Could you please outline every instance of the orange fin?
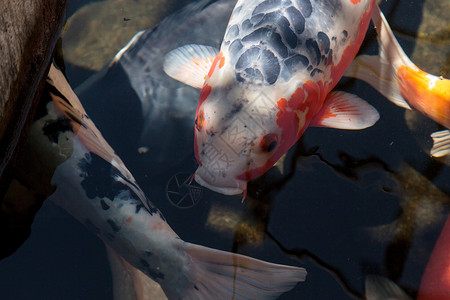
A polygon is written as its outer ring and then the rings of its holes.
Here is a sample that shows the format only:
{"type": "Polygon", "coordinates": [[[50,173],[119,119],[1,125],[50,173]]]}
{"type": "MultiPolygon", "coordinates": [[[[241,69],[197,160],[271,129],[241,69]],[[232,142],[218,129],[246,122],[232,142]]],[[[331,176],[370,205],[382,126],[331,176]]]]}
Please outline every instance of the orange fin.
{"type": "Polygon", "coordinates": [[[202,88],[208,73],[213,63],[219,52],[216,48],[208,46],[191,44],[190,45],[186,45],[173,50],[167,54],[164,60],[163,68],[167,75],[181,82],[198,89],[202,88]]]}
{"type": "Polygon", "coordinates": [[[360,98],[355,95],[343,92],[331,92],[327,97],[324,104],[319,112],[309,126],[324,127],[355,130],[367,128],[375,124],[379,120],[379,115],[376,109],[360,98]]]}

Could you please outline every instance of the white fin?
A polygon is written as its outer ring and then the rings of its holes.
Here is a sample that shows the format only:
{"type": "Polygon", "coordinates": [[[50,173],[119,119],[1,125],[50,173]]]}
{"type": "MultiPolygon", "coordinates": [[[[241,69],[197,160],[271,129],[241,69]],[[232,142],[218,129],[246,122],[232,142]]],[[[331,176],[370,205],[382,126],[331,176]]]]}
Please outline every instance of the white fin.
{"type": "Polygon", "coordinates": [[[411,300],[412,298],[406,294],[403,290],[390,280],[381,276],[371,275],[366,277],[365,284],[365,288],[366,300],[411,300]]]}
{"type": "Polygon", "coordinates": [[[173,50],[167,54],[164,60],[163,68],[167,75],[179,81],[196,88],[201,89],[214,60],[217,56],[219,52],[216,48],[208,46],[191,44],[190,45],[186,45],[173,50]]]}
{"type": "Polygon", "coordinates": [[[450,155],[450,130],[441,130],[443,131],[434,132],[431,136],[433,140],[433,146],[431,150],[431,155],[435,157],[441,157],[446,155],[450,155]]]}
{"type": "Polygon", "coordinates": [[[274,299],[283,293],[291,289],[300,281],[304,281],[307,273],[305,269],[301,268],[274,264],[255,259],[241,255],[213,249],[185,242],[184,247],[185,252],[192,258],[193,268],[186,275],[191,279],[192,285],[182,292],[182,295],[167,295],[169,299],[176,299],[180,298],[197,300],[224,299],[274,299]]]}
{"type": "Polygon", "coordinates": [[[384,96],[396,105],[407,109],[411,109],[409,105],[401,94],[398,84],[397,69],[403,65],[416,68],[404,52],[392,32],[383,14],[376,3],[372,13],[372,19],[378,35],[379,51],[379,56],[372,56],[362,55],[357,57],[346,71],[343,76],[356,78],[364,81],[369,84],[384,96]]]}
{"type": "Polygon", "coordinates": [[[328,127],[342,129],[349,129],[354,130],[367,128],[375,124],[379,120],[379,115],[376,109],[357,96],[349,93],[341,92],[330,92],[328,95],[321,109],[312,121],[310,126],[324,127],[328,127]]]}
{"type": "Polygon", "coordinates": [[[115,300],[167,300],[167,298],[159,284],[152,280],[146,275],[131,265],[124,259],[108,246],[106,248],[111,269],[113,282],[113,296],[115,300]]]}

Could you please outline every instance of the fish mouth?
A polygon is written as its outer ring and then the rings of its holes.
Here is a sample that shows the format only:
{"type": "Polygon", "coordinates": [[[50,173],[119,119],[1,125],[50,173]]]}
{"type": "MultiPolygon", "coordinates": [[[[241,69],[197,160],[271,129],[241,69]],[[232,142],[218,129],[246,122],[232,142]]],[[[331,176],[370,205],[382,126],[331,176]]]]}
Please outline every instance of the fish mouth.
{"type": "Polygon", "coordinates": [[[214,181],[212,176],[208,176],[207,172],[204,171],[203,168],[199,168],[195,174],[195,180],[198,184],[211,190],[225,195],[235,195],[242,194],[246,190],[247,182],[240,180],[235,179],[231,182],[227,181],[227,185],[220,185],[215,182],[214,181]],[[232,186],[228,186],[229,182],[233,184],[232,186]]]}

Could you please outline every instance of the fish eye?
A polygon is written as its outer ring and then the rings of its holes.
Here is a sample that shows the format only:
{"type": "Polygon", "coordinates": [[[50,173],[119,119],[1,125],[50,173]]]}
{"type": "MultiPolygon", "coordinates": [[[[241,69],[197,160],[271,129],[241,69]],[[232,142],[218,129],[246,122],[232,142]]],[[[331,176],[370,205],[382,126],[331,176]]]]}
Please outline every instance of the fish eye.
{"type": "Polygon", "coordinates": [[[266,134],[261,140],[260,144],[260,148],[265,152],[270,152],[276,148],[278,142],[278,138],[276,134],[272,133],[269,134],[266,134]]]}

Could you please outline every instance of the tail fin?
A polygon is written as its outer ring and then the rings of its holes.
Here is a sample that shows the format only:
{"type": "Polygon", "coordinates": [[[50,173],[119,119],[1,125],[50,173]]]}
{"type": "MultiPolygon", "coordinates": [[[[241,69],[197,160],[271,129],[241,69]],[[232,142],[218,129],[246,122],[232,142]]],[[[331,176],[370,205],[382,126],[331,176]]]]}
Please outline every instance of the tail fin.
{"type": "Polygon", "coordinates": [[[187,276],[191,279],[192,284],[188,290],[184,291],[182,295],[168,295],[169,299],[175,298],[192,299],[198,300],[205,299],[274,299],[283,293],[291,289],[300,281],[304,281],[307,273],[305,269],[296,267],[274,264],[255,259],[241,255],[213,249],[189,243],[185,243],[184,249],[191,258],[194,266],[187,276]]]}

